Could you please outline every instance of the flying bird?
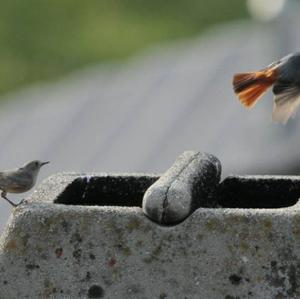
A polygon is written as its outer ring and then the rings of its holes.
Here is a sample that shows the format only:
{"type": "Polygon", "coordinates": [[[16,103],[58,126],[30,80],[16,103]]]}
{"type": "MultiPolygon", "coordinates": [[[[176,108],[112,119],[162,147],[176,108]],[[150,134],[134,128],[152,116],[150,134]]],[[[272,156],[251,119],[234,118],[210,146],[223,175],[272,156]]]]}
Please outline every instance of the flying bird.
{"type": "Polygon", "coordinates": [[[14,207],[18,205],[13,202],[7,198],[7,193],[22,193],[27,191],[31,189],[35,185],[40,168],[44,165],[49,163],[49,161],[45,162],[42,162],[38,160],[34,160],[25,164],[25,165],[17,169],[7,170],[0,172],[0,183],[1,197],[8,201],[14,207]]]}
{"type": "Polygon", "coordinates": [[[287,122],[289,118],[294,116],[300,104],[300,52],[296,53],[290,54],[277,61],[272,63],[268,66],[260,71],[235,74],[233,78],[233,87],[235,92],[238,96],[242,104],[248,108],[253,107],[257,102],[266,92],[273,85],[274,103],[272,117],[273,120],[278,122],[285,123],[287,122]]]}

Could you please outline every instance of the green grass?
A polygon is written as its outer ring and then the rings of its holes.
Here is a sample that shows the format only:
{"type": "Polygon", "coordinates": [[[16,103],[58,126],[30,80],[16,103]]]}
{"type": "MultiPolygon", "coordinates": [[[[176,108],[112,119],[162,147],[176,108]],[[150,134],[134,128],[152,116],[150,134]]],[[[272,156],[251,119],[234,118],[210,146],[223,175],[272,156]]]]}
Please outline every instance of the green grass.
{"type": "Polygon", "coordinates": [[[97,0],[90,0],[86,1],[78,0],[9,0],[1,2],[0,17],[0,95],[29,83],[42,80],[50,80],[87,65],[114,60],[124,59],[144,48],[162,41],[172,40],[195,35],[211,25],[229,20],[246,17],[247,15],[244,1],[236,0],[223,1],[219,0],[163,0],[97,0]]]}

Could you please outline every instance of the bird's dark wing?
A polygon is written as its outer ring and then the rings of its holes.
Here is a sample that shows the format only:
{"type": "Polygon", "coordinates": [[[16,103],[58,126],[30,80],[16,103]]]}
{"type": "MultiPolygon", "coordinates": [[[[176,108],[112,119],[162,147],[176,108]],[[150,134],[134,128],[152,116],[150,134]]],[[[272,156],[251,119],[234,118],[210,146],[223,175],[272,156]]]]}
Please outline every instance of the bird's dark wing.
{"type": "MultiPolygon", "coordinates": [[[[280,80],[281,81],[276,81],[274,85],[273,86],[273,90],[274,95],[278,95],[289,91],[293,86],[293,82],[280,80]]],[[[300,91],[300,88],[299,89],[300,91]]]]}

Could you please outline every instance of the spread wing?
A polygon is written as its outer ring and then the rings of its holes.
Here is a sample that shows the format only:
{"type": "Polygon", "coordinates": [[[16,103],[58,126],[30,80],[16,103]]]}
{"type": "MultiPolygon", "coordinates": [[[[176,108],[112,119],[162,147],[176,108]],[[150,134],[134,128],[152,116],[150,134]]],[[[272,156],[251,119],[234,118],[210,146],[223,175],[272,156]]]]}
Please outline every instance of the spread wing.
{"type": "Polygon", "coordinates": [[[299,87],[288,82],[280,82],[274,85],[273,91],[275,95],[275,97],[272,117],[274,121],[285,123],[287,122],[289,118],[294,116],[300,104],[300,89],[299,87]]]}

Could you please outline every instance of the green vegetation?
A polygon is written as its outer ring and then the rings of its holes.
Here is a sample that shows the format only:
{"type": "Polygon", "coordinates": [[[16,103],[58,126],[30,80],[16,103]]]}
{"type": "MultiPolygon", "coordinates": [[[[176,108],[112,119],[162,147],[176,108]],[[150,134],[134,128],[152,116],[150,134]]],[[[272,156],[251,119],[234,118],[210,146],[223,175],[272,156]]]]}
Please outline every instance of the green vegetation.
{"type": "Polygon", "coordinates": [[[77,0],[10,0],[1,2],[0,19],[0,94],[35,81],[55,78],[61,75],[86,65],[100,62],[126,58],[141,49],[158,42],[180,38],[197,34],[210,25],[238,18],[246,17],[245,1],[235,0],[222,1],[218,0],[127,0],[91,0],[87,1],[77,0]]]}

